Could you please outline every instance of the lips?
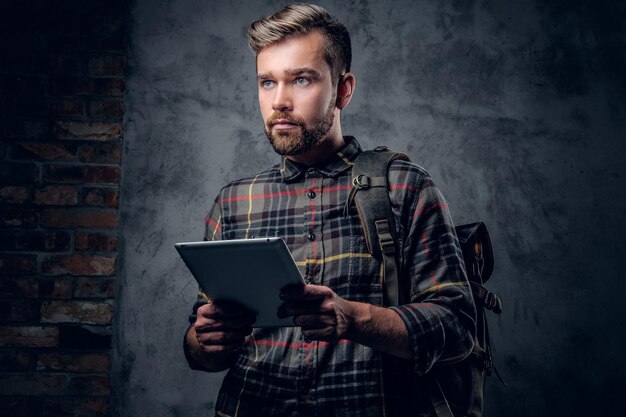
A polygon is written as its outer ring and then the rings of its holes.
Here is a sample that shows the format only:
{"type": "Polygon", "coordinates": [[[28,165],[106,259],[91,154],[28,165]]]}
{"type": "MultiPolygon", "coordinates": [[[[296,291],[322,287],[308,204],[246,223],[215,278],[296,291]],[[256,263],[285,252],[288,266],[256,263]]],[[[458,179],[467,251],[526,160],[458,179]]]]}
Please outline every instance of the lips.
{"type": "Polygon", "coordinates": [[[288,119],[280,118],[281,119],[276,119],[274,120],[270,123],[271,127],[280,130],[291,129],[299,126],[299,124],[292,121],[288,119]]]}

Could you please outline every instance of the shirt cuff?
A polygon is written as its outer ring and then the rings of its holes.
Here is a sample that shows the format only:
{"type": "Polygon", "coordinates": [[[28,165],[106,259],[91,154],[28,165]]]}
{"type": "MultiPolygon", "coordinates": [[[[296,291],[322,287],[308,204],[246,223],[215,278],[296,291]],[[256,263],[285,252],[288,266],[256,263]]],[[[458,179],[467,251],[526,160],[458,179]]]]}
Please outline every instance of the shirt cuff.
{"type": "Polygon", "coordinates": [[[409,346],[412,353],[412,358],[414,366],[414,370],[417,375],[422,375],[429,371],[442,354],[445,344],[445,333],[436,310],[441,307],[434,304],[428,303],[413,303],[402,305],[389,307],[398,314],[399,314],[403,321],[407,330],[409,346]]]}

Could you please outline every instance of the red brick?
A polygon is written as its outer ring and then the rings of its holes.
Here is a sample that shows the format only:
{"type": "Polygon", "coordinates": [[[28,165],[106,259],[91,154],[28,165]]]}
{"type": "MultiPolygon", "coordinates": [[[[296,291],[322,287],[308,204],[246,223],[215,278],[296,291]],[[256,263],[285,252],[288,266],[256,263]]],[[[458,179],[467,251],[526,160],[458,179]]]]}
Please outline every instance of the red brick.
{"type": "Polygon", "coordinates": [[[45,209],[42,214],[41,225],[45,227],[60,228],[107,228],[117,228],[118,224],[118,214],[116,210],[98,211],[83,209],[45,209]]]}
{"type": "Polygon", "coordinates": [[[0,371],[14,371],[12,372],[28,371],[30,367],[30,356],[27,351],[21,350],[12,349],[10,350],[0,350],[0,371]]]}
{"type": "Polygon", "coordinates": [[[98,183],[119,184],[120,180],[120,168],[116,167],[104,166],[87,166],[85,172],[85,183],[98,183]]]}
{"type": "Polygon", "coordinates": [[[4,322],[27,322],[38,318],[38,306],[33,301],[15,300],[11,300],[9,301],[0,301],[0,319],[4,322]]]}
{"type": "Polygon", "coordinates": [[[26,278],[4,277],[0,280],[0,298],[10,299],[29,298],[37,298],[39,290],[38,287],[38,280],[33,278],[26,278]]]}
{"type": "Polygon", "coordinates": [[[35,191],[35,204],[56,205],[68,205],[75,206],[78,202],[78,194],[75,187],[69,186],[46,186],[35,191]]]}
{"type": "Polygon", "coordinates": [[[116,208],[118,205],[118,201],[119,193],[116,189],[110,188],[91,188],[84,190],[84,194],[82,199],[82,203],[86,205],[92,206],[96,206],[116,208]]]}
{"type": "Polygon", "coordinates": [[[41,323],[75,323],[101,325],[107,325],[111,324],[113,313],[112,305],[102,302],[76,301],[43,301],[41,308],[41,323]]]}
{"type": "Polygon", "coordinates": [[[82,147],[79,153],[80,160],[84,162],[101,163],[121,163],[121,147],[119,143],[100,143],[98,144],[89,144],[82,147]]]}
{"type": "Polygon", "coordinates": [[[5,186],[0,189],[0,200],[4,203],[14,203],[19,204],[23,203],[28,200],[30,196],[30,189],[26,187],[22,186],[5,186]]]}
{"type": "Polygon", "coordinates": [[[81,353],[64,354],[53,352],[55,353],[43,353],[39,355],[37,366],[37,371],[51,371],[74,372],[107,372],[110,368],[110,355],[107,353],[95,353],[79,354],[81,353]]]}
{"type": "Polygon", "coordinates": [[[119,101],[107,100],[98,100],[96,101],[91,101],[89,104],[89,112],[90,116],[94,117],[103,118],[120,118],[124,115],[124,111],[123,102],[119,101]]]}
{"type": "Polygon", "coordinates": [[[16,255],[2,254],[0,257],[0,275],[23,275],[36,273],[36,256],[32,255],[16,255]]]}
{"type": "Polygon", "coordinates": [[[71,298],[73,281],[66,279],[41,279],[38,283],[38,294],[39,298],[44,299],[48,298],[55,299],[61,298],[66,299],[71,298]]]}
{"type": "Polygon", "coordinates": [[[29,183],[38,182],[39,178],[39,168],[34,163],[5,163],[0,163],[0,177],[3,183],[8,185],[12,185],[29,183]]]}
{"type": "Polygon", "coordinates": [[[89,250],[111,252],[117,250],[117,236],[102,233],[76,232],[75,248],[79,250],[89,250]]]}
{"type": "Polygon", "coordinates": [[[91,166],[69,165],[50,165],[45,168],[44,176],[44,180],[48,182],[75,183],[108,183],[117,184],[120,180],[120,168],[109,166],[91,166]]]}
{"type": "Polygon", "coordinates": [[[38,396],[42,395],[51,396],[58,396],[65,395],[67,390],[67,377],[60,375],[32,374],[12,375],[4,375],[0,374],[0,391],[3,395],[12,396],[38,396]]]}
{"type": "Polygon", "coordinates": [[[56,138],[66,140],[81,140],[108,141],[118,139],[121,137],[123,129],[121,123],[115,123],[95,121],[58,121],[55,123],[54,134],[56,138]]]}
{"type": "Polygon", "coordinates": [[[103,276],[109,276],[115,274],[115,262],[116,258],[112,256],[86,255],[58,255],[49,257],[45,260],[42,266],[43,272],[46,275],[103,276]]]}
{"type": "Polygon", "coordinates": [[[75,377],[71,379],[69,386],[70,394],[75,395],[88,396],[106,396],[110,395],[110,378],[103,376],[85,376],[83,377],[75,377]]]}
{"type": "Polygon", "coordinates": [[[87,64],[87,72],[93,75],[108,76],[123,76],[125,68],[125,57],[122,55],[117,55],[115,56],[95,56],[90,58],[87,64]]]}
{"type": "Polygon", "coordinates": [[[124,80],[120,79],[113,79],[82,77],[64,77],[53,80],[51,84],[51,90],[53,94],[64,95],[90,95],[94,94],[98,95],[121,96],[124,94],[125,88],[124,80]]]}
{"type": "Polygon", "coordinates": [[[20,159],[56,160],[70,161],[75,159],[76,151],[76,146],[72,144],[41,143],[37,142],[23,142],[14,145],[13,156],[20,159]]]}
{"type": "Polygon", "coordinates": [[[24,231],[22,230],[12,230],[8,231],[0,231],[0,250],[19,251],[51,251],[56,252],[68,250],[70,247],[70,234],[65,232],[24,231]]]}
{"type": "Polygon", "coordinates": [[[43,327],[12,327],[6,326],[4,327],[0,327],[0,346],[19,347],[55,347],[58,345],[59,333],[59,328],[43,327]]]}
{"type": "Polygon", "coordinates": [[[0,226],[5,227],[12,227],[31,228],[36,227],[37,223],[37,214],[35,210],[31,209],[24,209],[2,208],[0,211],[0,226]]]}
{"type": "Polygon", "coordinates": [[[81,183],[83,182],[85,175],[85,166],[79,165],[49,165],[45,167],[44,174],[44,181],[49,182],[81,183]]]}
{"type": "Polygon", "coordinates": [[[114,294],[115,284],[114,279],[92,278],[79,278],[76,282],[73,296],[76,298],[112,298],[114,294]]]}
{"type": "Polygon", "coordinates": [[[54,116],[81,116],[85,114],[85,105],[82,100],[68,99],[51,100],[48,105],[50,114],[54,116]]]}

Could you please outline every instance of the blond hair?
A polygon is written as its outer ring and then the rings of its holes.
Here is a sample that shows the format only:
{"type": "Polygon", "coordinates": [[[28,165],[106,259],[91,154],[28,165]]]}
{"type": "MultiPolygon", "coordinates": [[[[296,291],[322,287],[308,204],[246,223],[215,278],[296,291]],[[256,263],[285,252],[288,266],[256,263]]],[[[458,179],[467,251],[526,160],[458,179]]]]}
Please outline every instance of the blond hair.
{"type": "Polygon", "coordinates": [[[337,81],[338,77],[346,72],[350,71],[351,59],[351,44],[349,34],[345,26],[336,20],[322,7],[311,4],[292,4],[273,14],[262,18],[252,23],[248,30],[248,43],[252,51],[257,55],[266,47],[279,42],[289,36],[296,35],[305,35],[315,30],[319,31],[324,36],[324,57],[331,70],[332,81],[337,81]]]}

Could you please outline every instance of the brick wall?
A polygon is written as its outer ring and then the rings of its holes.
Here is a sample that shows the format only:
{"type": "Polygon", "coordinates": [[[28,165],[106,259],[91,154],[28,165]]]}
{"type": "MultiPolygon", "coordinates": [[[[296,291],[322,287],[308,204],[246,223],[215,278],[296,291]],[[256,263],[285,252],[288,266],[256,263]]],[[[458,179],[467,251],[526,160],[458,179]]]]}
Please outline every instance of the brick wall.
{"type": "Polygon", "coordinates": [[[109,415],[111,333],[118,245],[119,191],[123,134],[125,51],[125,3],[113,1],[13,1],[0,4],[1,120],[0,169],[0,416],[98,416],[109,415]]]}

